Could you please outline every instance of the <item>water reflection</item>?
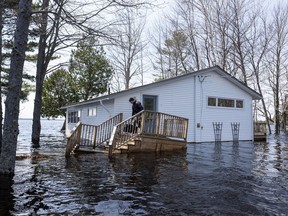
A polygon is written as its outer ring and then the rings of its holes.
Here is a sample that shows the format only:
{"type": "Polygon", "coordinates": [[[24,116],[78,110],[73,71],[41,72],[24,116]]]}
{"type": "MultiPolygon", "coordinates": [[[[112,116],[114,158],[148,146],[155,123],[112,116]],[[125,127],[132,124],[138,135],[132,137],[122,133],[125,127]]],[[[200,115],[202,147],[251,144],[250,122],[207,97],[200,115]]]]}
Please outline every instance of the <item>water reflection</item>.
{"type": "Polygon", "coordinates": [[[269,138],[267,143],[259,143],[245,142],[189,144],[187,150],[188,151],[158,154],[144,154],[116,155],[114,160],[109,160],[107,154],[91,154],[75,155],[69,158],[64,158],[65,141],[63,134],[56,132],[54,136],[51,128],[55,127],[55,122],[47,125],[47,134],[42,135],[42,142],[39,149],[30,150],[30,145],[23,141],[18,148],[21,154],[30,154],[30,158],[16,161],[16,173],[13,179],[5,182],[1,179],[0,191],[1,201],[0,215],[7,215],[10,209],[12,214],[19,215],[175,215],[283,215],[288,214],[288,204],[287,143],[286,135],[269,138]]]}
{"type": "Polygon", "coordinates": [[[287,147],[288,143],[287,136],[285,133],[278,135],[271,135],[266,142],[255,143],[255,153],[254,166],[252,171],[258,183],[254,185],[254,192],[258,192],[256,193],[259,194],[258,200],[263,202],[259,204],[264,208],[271,208],[271,214],[288,214],[288,210],[284,203],[288,203],[288,186],[287,182],[288,178],[287,171],[287,155],[288,151],[287,147]]]}
{"type": "Polygon", "coordinates": [[[14,194],[13,187],[14,182],[12,177],[4,176],[0,176],[0,198],[1,196],[0,203],[0,215],[10,215],[10,211],[13,210],[14,206],[14,198],[15,198],[13,194],[14,194]]]}
{"type": "Polygon", "coordinates": [[[223,165],[223,159],[222,150],[222,146],[221,142],[215,142],[214,148],[213,157],[216,163],[217,163],[220,167],[222,163],[223,165]]]}
{"type": "Polygon", "coordinates": [[[164,190],[170,191],[169,186],[167,182],[160,187],[159,179],[171,180],[176,177],[184,181],[181,177],[183,170],[187,170],[188,163],[185,158],[186,152],[179,153],[165,154],[143,154],[117,155],[112,162],[108,159],[107,155],[103,156],[102,154],[96,155],[80,155],[66,161],[66,166],[72,174],[75,181],[79,184],[78,186],[86,198],[89,197],[89,205],[94,205],[93,212],[91,209],[86,211],[90,214],[94,213],[108,215],[119,215],[142,214],[146,215],[152,212],[156,214],[158,210],[162,208],[165,204],[160,201],[162,197],[154,189],[159,187],[164,190]],[[163,161],[165,161],[165,165],[170,168],[169,173],[163,166],[163,161]],[[177,168],[171,169],[171,162],[177,164],[177,168]],[[95,167],[87,166],[92,163],[95,164],[95,167]],[[179,158],[177,162],[171,159],[179,158]],[[155,196],[160,196],[160,198],[155,200],[155,196]]]}
{"type": "Polygon", "coordinates": [[[234,141],[232,145],[232,164],[233,166],[237,166],[239,159],[239,144],[238,140],[237,142],[234,141]]]}

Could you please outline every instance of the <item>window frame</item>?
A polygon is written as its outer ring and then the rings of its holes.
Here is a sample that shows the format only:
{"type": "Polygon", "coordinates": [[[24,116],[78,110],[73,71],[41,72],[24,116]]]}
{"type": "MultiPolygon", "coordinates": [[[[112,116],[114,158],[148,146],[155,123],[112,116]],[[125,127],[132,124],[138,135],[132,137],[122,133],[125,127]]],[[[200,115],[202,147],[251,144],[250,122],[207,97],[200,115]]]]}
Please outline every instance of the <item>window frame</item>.
{"type": "Polygon", "coordinates": [[[235,106],[235,101],[234,99],[222,98],[217,98],[217,107],[218,107],[234,108],[235,106]]]}
{"type": "Polygon", "coordinates": [[[239,109],[243,109],[244,107],[244,100],[236,99],[235,101],[236,105],[235,103],[235,108],[239,109]],[[241,102],[241,106],[239,108],[238,106],[238,102],[241,102]]]}
{"type": "Polygon", "coordinates": [[[213,107],[217,107],[217,97],[208,97],[207,101],[207,105],[213,107]],[[212,102],[213,104],[210,103],[209,105],[209,102],[212,102]],[[214,101],[211,101],[212,100],[214,101]]]}
{"type": "Polygon", "coordinates": [[[97,116],[97,107],[91,107],[87,108],[87,116],[90,117],[97,116]],[[91,114],[90,112],[91,110],[91,114]]]}
{"type": "Polygon", "coordinates": [[[220,108],[237,109],[244,109],[244,99],[237,99],[222,97],[208,96],[207,99],[207,107],[212,108],[220,108]],[[229,105],[229,102],[225,103],[226,102],[222,102],[223,105],[219,104],[219,100],[225,100],[230,101],[230,104],[233,104],[233,106],[229,105]],[[212,99],[216,101],[216,104],[214,105],[208,101],[212,99]],[[239,106],[238,105],[238,104],[243,104],[239,106]]]}
{"type": "Polygon", "coordinates": [[[68,111],[68,123],[75,123],[79,122],[80,118],[80,114],[79,111],[72,110],[74,111],[68,111]]]}

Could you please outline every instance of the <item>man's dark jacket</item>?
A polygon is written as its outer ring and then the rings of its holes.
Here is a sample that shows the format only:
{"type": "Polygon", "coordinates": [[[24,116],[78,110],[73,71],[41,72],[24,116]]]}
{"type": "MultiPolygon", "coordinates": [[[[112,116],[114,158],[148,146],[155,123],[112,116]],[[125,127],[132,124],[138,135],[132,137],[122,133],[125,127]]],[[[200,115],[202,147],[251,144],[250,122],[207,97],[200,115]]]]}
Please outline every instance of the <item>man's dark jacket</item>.
{"type": "Polygon", "coordinates": [[[132,116],[138,113],[143,110],[143,107],[141,103],[142,102],[136,101],[132,104],[132,116]]]}

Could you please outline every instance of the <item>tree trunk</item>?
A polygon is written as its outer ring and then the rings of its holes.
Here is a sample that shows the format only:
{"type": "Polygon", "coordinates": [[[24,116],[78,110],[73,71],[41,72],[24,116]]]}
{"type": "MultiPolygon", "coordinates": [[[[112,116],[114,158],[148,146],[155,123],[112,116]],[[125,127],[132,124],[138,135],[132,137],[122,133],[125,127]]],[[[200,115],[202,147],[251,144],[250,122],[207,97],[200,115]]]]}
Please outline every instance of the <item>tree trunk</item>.
{"type": "MultiPolygon", "coordinates": [[[[48,64],[47,66],[46,55],[45,50],[47,46],[46,42],[47,36],[47,26],[48,14],[47,12],[42,14],[41,31],[39,40],[38,51],[37,65],[36,78],[36,90],[34,104],[33,118],[32,133],[32,139],[33,147],[39,147],[41,128],[41,116],[42,98],[43,84],[47,68],[48,64]]],[[[42,9],[47,11],[49,4],[49,0],[43,0],[42,9]]]]}
{"type": "Polygon", "coordinates": [[[61,131],[64,131],[65,133],[66,127],[66,117],[62,126],[61,131]]]}
{"type": "Polygon", "coordinates": [[[36,89],[34,103],[33,119],[32,132],[32,138],[31,140],[33,144],[33,147],[39,147],[41,128],[41,116],[42,98],[43,85],[44,77],[42,76],[43,75],[38,73],[38,69],[37,68],[36,83],[36,89]]]}
{"type": "Polygon", "coordinates": [[[13,186],[14,180],[13,182],[13,177],[9,176],[1,176],[0,192],[0,196],[3,201],[5,198],[4,204],[5,205],[1,204],[0,211],[1,211],[1,215],[11,215],[11,210],[14,209],[15,202],[15,198],[13,192],[13,186]]]}
{"type": "MultiPolygon", "coordinates": [[[[261,100],[263,108],[263,111],[265,115],[266,124],[268,128],[268,133],[271,134],[271,130],[270,121],[267,110],[266,105],[263,97],[261,100]]],[[[256,75],[256,79],[258,90],[261,95],[263,95],[262,92],[262,91],[260,83],[259,74],[257,71],[256,75]]]]}
{"type": "Polygon", "coordinates": [[[2,128],[3,128],[2,124],[3,120],[2,105],[2,77],[2,59],[3,61],[2,54],[2,37],[3,19],[3,1],[1,1],[0,6],[0,154],[1,156],[2,140],[2,128]]]}
{"type": "MultiPolygon", "coordinates": [[[[275,96],[276,97],[275,100],[275,134],[279,134],[280,132],[280,118],[279,103],[279,95],[277,92],[275,96]]],[[[278,87],[277,90],[278,92],[278,87]]]]}
{"type": "Polygon", "coordinates": [[[284,109],[282,116],[282,128],[285,133],[286,131],[286,120],[287,114],[286,116],[286,112],[284,109]]]}
{"type": "Polygon", "coordinates": [[[18,132],[19,106],[22,82],[23,70],[25,58],[25,53],[27,45],[29,24],[30,23],[31,11],[32,0],[19,0],[19,8],[17,18],[16,28],[14,38],[14,43],[12,51],[10,69],[8,87],[8,91],[6,100],[5,105],[5,112],[4,125],[2,145],[2,151],[0,157],[0,174],[13,175],[14,173],[16,156],[16,152],[18,132]]]}
{"type": "Polygon", "coordinates": [[[281,71],[280,66],[280,52],[277,52],[277,57],[278,55],[276,66],[276,70],[275,87],[274,98],[275,116],[275,134],[279,134],[280,132],[280,109],[279,111],[280,105],[280,100],[279,96],[280,90],[280,75],[281,71]]]}

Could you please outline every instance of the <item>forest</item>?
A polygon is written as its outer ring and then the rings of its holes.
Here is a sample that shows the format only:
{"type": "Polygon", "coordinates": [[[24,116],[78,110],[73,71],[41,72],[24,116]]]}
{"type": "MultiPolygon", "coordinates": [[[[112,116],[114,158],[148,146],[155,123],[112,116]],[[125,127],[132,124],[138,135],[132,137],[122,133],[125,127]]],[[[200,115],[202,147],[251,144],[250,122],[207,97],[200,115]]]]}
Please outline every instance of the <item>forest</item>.
{"type": "Polygon", "coordinates": [[[262,100],[254,103],[255,119],[264,119],[271,134],[271,124],[275,124],[275,133],[279,134],[284,119],[287,86],[288,52],[288,4],[281,1],[215,0],[177,0],[173,1],[127,0],[89,0],[83,1],[69,0],[1,0],[0,11],[1,32],[0,39],[1,50],[0,55],[1,99],[0,108],[1,128],[0,139],[0,173],[10,175],[14,173],[18,132],[19,104],[26,99],[30,91],[35,92],[31,141],[34,147],[38,147],[40,142],[41,117],[54,117],[65,116],[61,107],[68,103],[86,100],[108,92],[115,92],[141,85],[148,81],[155,82],[217,65],[263,96],[262,100]],[[2,107],[5,102],[5,109],[2,107]]]}

